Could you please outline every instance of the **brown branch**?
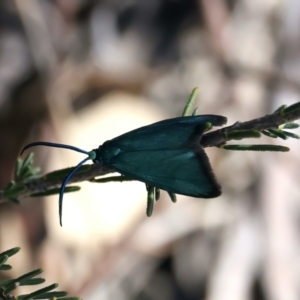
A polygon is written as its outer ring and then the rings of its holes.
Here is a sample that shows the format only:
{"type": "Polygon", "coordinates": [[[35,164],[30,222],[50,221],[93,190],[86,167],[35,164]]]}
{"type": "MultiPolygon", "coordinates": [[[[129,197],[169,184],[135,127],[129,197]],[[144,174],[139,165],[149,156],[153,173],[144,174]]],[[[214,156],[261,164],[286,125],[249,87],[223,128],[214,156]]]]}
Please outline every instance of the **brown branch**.
{"type": "Polygon", "coordinates": [[[202,137],[201,144],[204,147],[213,147],[221,145],[227,142],[226,135],[229,132],[233,130],[256,130],[260,131],[269,129],[270,128],[276,128],[280,125],[294,121],[300,119],[300,109],[285,114],[280,111],[260,118],[259,118],[244,122],[237,122],[230,126],[225,127],[221,129],[213,131],[207,133],[202,137]]]}
{"type": "MultiPolygon", "coordinates": [[[[201,144],[204,147],[208,147],[219,146],[228,142],[227,133],[237,130],[256,130],[260,131],[272,128],[276,128],[280,125],[300,119],[300,102],[299,102],[284,110],[280,110],[269,115],[259,118],[244,122],[237,122],[232,125],[213,131],[207,133],[202,137],[201,144]],[[294,108],[294,110],[290,108],[294,108]]],[[[63,169],[58,171],[61,172],[65,171],[62,175],[53,176],[53,172],[42,176],[18,183],[18,185],[26,186],[26,190],[18,195],[18,198],[22,198],[30,196],[33,193],[44,192],[50,189],[56,188],[61,186],[62,182],[65,178],[65,173],[72,169],[63,169]]],[[[115,171],[100,163],[84,166],[85,169],[81,169],[70,178],[70,183],[75,183],[84,181],[88,181],[96,177],[111,173],[115,171]]],[[[0,203],[7,201],[0,189],[0,203]]]]}

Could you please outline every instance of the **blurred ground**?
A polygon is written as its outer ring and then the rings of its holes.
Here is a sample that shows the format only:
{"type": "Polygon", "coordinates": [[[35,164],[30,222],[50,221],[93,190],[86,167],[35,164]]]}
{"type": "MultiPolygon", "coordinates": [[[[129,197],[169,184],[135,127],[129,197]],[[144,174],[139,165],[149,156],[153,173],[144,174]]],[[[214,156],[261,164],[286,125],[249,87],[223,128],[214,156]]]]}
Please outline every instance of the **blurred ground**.
{"type": "MultiPolygon", "coordinates": [[[[300,2],[296,0],[227,0],[145,0],[141,1],[59,0],[2,0],[0,7],[0,187],[11,180],[14,164],[22,146],[29,142],[41,140],[71,144],[89,150],[126,131],[166,118],[180,115],[190,92],[196,85],[201,89],[197,105],[201,114],[220,114],[228,117],[228,123],[259,117],[271,112],[280,105],[299,101],[300,81],[300,2]]],[[[208,200],[179,197],[176,206],[163,194],[150,219],[145,217],[146,191],[142,183],[111,183],[101,186],[89,183],[83,184],[80,192],[65,196],[64,208],[64,228],[59,227],[57,212],[57,197],[24,200],[21,206],[2,205],[0,212],[0,251],[20,245],[22,252],[16,256],[11,276],[17,276],[36,267],[44,267],[47,283],[58,282],[61,288],[86,299],[187,300],[201,299],[212,300],[294,300],[300,297],[299,223],[300,219],[299,158],[299,142],[287,140],[281,143],[292,148],[285,154],[227,152],[220,149],[206,149],[223,190],[221,198],[208,200]]],[[[41,166],[44,172],[75,165],[82,157],[67,150],[36,148],[36,165],[41,166]]]]}

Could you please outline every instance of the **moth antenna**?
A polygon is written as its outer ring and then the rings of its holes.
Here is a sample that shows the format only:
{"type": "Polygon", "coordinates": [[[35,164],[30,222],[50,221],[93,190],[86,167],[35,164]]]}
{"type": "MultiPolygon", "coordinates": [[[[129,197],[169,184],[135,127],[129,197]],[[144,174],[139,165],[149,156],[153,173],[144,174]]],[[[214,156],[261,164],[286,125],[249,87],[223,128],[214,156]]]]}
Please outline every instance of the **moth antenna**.
{"type": "Polygon", "coordinates": [[[71,150],[85,154],[89,155],[89,152],[79,148],[69,145],[56,143],[46,142],[34,142],[27,145],[22,149],[21,154],[22,155],[25,150],[31,147],[38,146],[45,146],[58,148],[62,148],[71,150]]]}
{"type": "MultiPolygon", "coordinates": [[[[63,196],[65,188],[68,182],[77,170],[87,161],[91,159],[90,156],[83,160],[70,172],[64,180],[61,186],[59,196],[59,218],[60,226],[62,226],[62,212],[63,196]]],[[[87,154],[90,154],[88,151],[87,154]]]]}

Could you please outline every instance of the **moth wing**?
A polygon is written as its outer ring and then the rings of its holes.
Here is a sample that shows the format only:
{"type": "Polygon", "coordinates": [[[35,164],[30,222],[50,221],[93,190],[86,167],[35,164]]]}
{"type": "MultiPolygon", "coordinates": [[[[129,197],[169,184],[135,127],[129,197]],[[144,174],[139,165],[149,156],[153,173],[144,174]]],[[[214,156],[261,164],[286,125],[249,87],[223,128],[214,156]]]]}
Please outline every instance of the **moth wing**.
{"type": "Polygon", "coordinates": [[[117,155],[109,162],[114,169],[122,174],[167,191],[188,196],[203,198],[212,198],[221,195],[221,188],[217,182],[214,175],[207,156],[203,149],[199,147],[196,151],[181,149],[172,150],[136,151],[128,152],[117,155]]]}
{"type": "Polygon", "coordinates": [[[226,123],[226,117],[215,115],[199,115],[201,116],[182,117],[174,118],[165,120],[146,126],[133,130],[107,142],[108,143],[125,151],[140,150],[174,149],[184,145],[192,139],[198,139],[199,143],[203,132],[203,125],[209,121],[214,126],[220,126],[226,123]]]}

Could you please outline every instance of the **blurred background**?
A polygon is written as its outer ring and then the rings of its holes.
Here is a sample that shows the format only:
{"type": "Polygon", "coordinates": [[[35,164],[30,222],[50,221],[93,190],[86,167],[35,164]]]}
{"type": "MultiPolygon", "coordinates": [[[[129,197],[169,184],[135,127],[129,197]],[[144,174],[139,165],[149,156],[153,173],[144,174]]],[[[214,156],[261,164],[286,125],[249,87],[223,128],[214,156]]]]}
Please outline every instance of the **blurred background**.
{"type": "MultiPolygon", "coordinates": [[[[300,101],[300,2],[296,0],[102,0],[0,0],[0,187],[4,186],[11,180],[16,159],[25,143],[41,140],[70,144],[88,150],[96,148],[105,141],[130,130],[166,118],[180,116],[190,93],[196,85],[201,89],[197,104],[200,114],[220,114],[226,116],[229,124],[262,116],[273,111],[280,105],[300,101]]],[[[20,206],[1,204],[0,217],[0,251],[20,245],[22,251],[11,260],[13,267],[10,276],[15,277],[38,267],[44,267],[47,283],[58,282],[61,288],[86,300],[108,299],[129,300],[229,300],[300,299],[300,236],[299,141],[288,140],[280,143],[291,148],[290,153],[242,153],[217,149],[206,149],[223,192],[221,197],[208,200],[178,196],[178,203],[173,205],[164,192],[156,204],[152,218],[146,218],[146,190],[144,184],[136,182],[99,184],[83,183],[80,192],[64,195],[64,227],[59,226],[57,196],[43,199],[24,199],[20,206]]],[[[84,157],[71,151],[41,147],[34,149],[36,156],[35,165],[41,167],[43,173],[75,165],[84,157]]],[[[275,143],[270,139],[264,138],[263,143],[275,143]]]]}

